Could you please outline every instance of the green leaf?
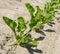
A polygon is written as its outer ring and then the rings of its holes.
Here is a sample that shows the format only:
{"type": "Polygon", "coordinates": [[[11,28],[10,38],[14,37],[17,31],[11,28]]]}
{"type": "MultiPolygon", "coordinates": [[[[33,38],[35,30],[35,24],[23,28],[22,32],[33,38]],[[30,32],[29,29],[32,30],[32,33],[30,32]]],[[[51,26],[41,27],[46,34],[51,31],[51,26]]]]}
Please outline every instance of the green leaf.
{"type": "Polygon", "coordinates": [[[55,19],[55,17],[53,16],[48,17],[50,18],[45,18],[44,23],[48,23],[54,21],[55,19]]]}
{"type": "Polygon", "coordinates": [[[60,8],[60,0],[51,0],[51,7],[54,9],[60,9],[59,6],[60,8]]]}
{"type": "Polygon", "coordinates": [[[44,20],[43,14],[43,10],[41,10],[37,5],[36,8],[37,6],[37,11],[34,18],[34,21],[31,21],[31,23],[29,25],[31,29],[38,29],[42,24],[43,19],[44,20]]]}
{"type": "Polygon", "coordinates": [[[27,29],[24,18],[22,17],[18,17],[17,21],[18,19],[18,30],[22,32],[23,32],[27,29]]]}
{"type": "Polygon", "coordinates": [[[31,43],[31,45],[38,45],[40,43],[36,40],[33,40],[31,43]]]}
{"type": "Polygon", "coordinates": [[[8,26],[15,32],[15,29],[17,25],[16,22],[11,19],[7,18],[9,17],[3,16],[3,19],[8,26]]]}
{"type": "Polygon", "coordinates": [[[40,9],[38,5],[37,7],[36,5],[37,11],[35,15],[35,21],[40,20],[38,21],[42,21],[43,17],[43,10],[40,9]]]}
{"type": "Polygon", "coordinates": [[[46,3],[44,9],[47,13],[49,12],[50,8],[50,4],[48,3],[46,3]]]}
{"type": "Polygon", "coordinates": [[[32,30],[37,29],[42,25],[42,22],[38,21],[34,22],[29,24],[29,25],[32,30]]]}
{"type": "Polygon", "coordinates": [[[35,10],[33,9],[35,8],[31,7],[33,6],[28,3],[26,3],[26,7],[29,11],[32,18],[34,15],[35,10]]]}
{"type": "Polygon", "coordinates": [[[53,9],[57,9],[58,7],[58,5],[53,5],[52,7],[53,9]]]}
{"type": "Polygon", "coordinates": [[[60,0],[51,0],[51,3],[60,4],[60,0]]]}
{"type": "Polygon", "coordinates": [[[60,9],[60,6],[58,6],[58,9],[60,9]]]}
{"type": "Polygon", "coordinates": [[[54,10],[59,9],[60,5],[58,4],[53,3],[52,5],[51,3],[51,5],[54,10]]]}
{"type": "Polygon", "coordinates": [[[42,22],[38,21],[39,22],[32,23],[31,22],[30,27],[32,30],[40,28],[40,27],[42,24],[42,22]]]}
{"type": "Polygon", "coordinates": [[[40,21],[38,21],[35,27],[35,29],[41,28],[40,27],[42,24],[42,22],[40,21]]]}
{"type": "Polygon", "coordinates": [[[18,34],[16,37],[16,39],[19,45],[21,42],[21,38],[18,34]]]}
{"type": "Polygon", "coordinates": [[[24,41],[24,43],[29,43],[27,42],[31,41],[32,38],[29,36],[25,36],[24,41]]]}
{"type": "Polygon", "coordinates": [[[36,22],[31,22],[29,25],[31,29],[38,23],[36,22]]]}
{"type": "Polygon", "coordinates": [[[54,19],[55,21],[55,13],[59,12],[56,10],[59,9],[59,0],[51,0],[51,2],[49,2],[46,4],[45,5],[45,21],[44,19],[45,22],[43,23],[48,23],[53,21],[54,19]]]}

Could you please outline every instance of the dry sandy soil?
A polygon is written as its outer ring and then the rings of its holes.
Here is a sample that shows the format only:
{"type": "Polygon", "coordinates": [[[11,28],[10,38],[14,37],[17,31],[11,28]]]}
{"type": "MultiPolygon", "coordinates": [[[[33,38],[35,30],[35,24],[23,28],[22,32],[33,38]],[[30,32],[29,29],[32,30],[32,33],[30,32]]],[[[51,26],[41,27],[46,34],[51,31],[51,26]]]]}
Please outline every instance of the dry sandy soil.
{"type": "Polygon", "coordinates": [[[47,25],[46,24],[44,28],[45,32],[44,30],[45,35],[43,35],[34,31],[30,33],[35,36],[32,37],[36,38],[41,37],[39,39],[40,41],[38,42],[40,42],[38,46],[37,47],[38,50],[36,51],[35,49],[37,48],[32,48],[35,50],[30,49],[30,51],[26,48],[25,48],[18,46],[7,46],[6,43],[14,41],[13,33],[9,27],[5,24],[2,18],[3,16],[7,16],[14,20],[16,20],[18,16],[23,16],[27,22],[28,21],[30,20],[30,15],[28,11],[25,6],[25,3],[29,2],[30,3],[34,6],[34,9],[36,5],[40,6],[43,10],[44,4],[49,0],[20,0],[22,1],[18,0],[0,0],[0,54],[60,54],[60,21],[59,17],[60,19],[60,14],[55,15],[57,16],[57,19],[54,21],[55,25],[54,23],[53,27],[47,25]],[[50,31],[45,31],[48,30],[50,31]]]}

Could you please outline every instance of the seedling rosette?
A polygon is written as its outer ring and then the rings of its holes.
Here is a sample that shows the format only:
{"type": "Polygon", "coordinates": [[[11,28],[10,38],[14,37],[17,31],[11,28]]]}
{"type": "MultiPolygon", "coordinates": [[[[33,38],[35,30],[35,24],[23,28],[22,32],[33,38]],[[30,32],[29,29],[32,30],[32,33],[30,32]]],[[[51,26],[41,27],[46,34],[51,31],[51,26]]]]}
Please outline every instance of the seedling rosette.
{"type": "MultiPolygon", "coordinates": [[[[40,28],[41,30],[41,27],[44,27],[44,24],[47,24],[55,20],[55,15],[58,11],[56,10],[60,9],[60,0],[51,0],[51,1],[46,3],[43,11],[39,6],[36,6],[36,10],[37,10],[35,14],[35,10],[30,3],[27,3],[25,4],[27,9],[28,9],[29,12],[31,17],[30,24],[29,25],[30,29],[25,35],[24,33],[27,28],[25,20],[23,17],[19,17],[17,18],[17,22],[16,22],[13,20],[5,16],[3,16],[3,19],[7,25],[11,28],[15,35],[16,40],[17,41],[12,44],[18,44],[24,47],[27,46],[36,46],[40,43],[38,41],[29,36],[30,32],[33,30],[39,29],[40,28]],[[16,32],[16,28],[18,31],[18,35],[16,32]]],[[[10,45],[12,45],[11,43],[10,45]]]]}

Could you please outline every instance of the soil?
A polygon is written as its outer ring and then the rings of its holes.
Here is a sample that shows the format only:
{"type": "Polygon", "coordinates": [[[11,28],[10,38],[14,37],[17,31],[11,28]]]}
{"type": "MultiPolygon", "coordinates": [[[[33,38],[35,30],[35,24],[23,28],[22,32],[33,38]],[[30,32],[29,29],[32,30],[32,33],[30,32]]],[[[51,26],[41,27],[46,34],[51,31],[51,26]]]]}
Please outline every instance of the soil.
{"type": "Polygon", "coordinates": [[[14,34],[11,29],[7,26],[3,20],[3,16],[5,16],[9,17],[14,20],[18,19],[16,18],[20,16],[21,16],[25,18],[26,22],[30,22],[30,18],[31,20],[30,15],[26,7],[25,6],[26,3],[31,3],[31,6],[32,4],[34,8],[38,5],[42,10],[44,8],[44,4],[49,1],[47,0],[0,0],[0,54],[60,54],[60,13],[58,14],[56,14],[56,20],[52,23],[48,25],[45,25],[43,31],[43,32],[39,30],[33,31],[32,30],[31,35],[33,35],[33,38],[37,38],[39,41],[39,45],[36,47],[31,47],[33,48],[27,47],[29,48],[24,48],[18,45],[10,46],[7,45],[7,43],[10,43],[15,40],[14,35],[14,34]]]}

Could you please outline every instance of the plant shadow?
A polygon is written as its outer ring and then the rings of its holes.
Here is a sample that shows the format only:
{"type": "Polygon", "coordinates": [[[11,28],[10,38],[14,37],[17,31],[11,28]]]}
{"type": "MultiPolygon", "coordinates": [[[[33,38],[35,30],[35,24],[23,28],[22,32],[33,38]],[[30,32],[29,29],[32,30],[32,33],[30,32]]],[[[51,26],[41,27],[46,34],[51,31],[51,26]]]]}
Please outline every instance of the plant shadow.
{"type": "MultiPolygon", "coordinates": [[[[35,40],[40,41],[41,41],[46,37],[37,37],[39,38],[35,38],[35,40]]],[[[31,33],[30,35],[29,33],[28,36],[32,37],[31,33]]]]}
{"type": "Polygon", "coordinates": [[[55,26],[55,23],[53,22],[48,23],[48,25],[52,27],[53,27],[54,24],[55,26]]]}
{"type": "Polygon", "coordinates": [[[35,32],[42,34],[43,36],[47,36],[46,35],[42,30],[38,29],[36,29],[35,32]]]}
{"type": "Polygon", "coordinates": [[[36,49],[38,48],[34,49],[30,47],[26,47],[28,50],[30,54],[34,54],[34,52],[39,53],[43,53],[42,50],[36,49]]]}
{"type": "MultiPolygon", "coordinates": [[[[34,52],[39,53],[43,53],[41,49],[37,49],[37,46],[33,46],[33,45],[26,44],[25,47],[23,45],[22,47],[26,48],[30,54],[34,54],[34,52]],[[34,50],[34,48],[35,48],[35,49],[34,50]]],[[[40,41],[44,39],[44,37],[38,37],[40,38],[36,38],[35,40],[40,41]]],[[[29,33],[28,36],[32,37],[31,33],[30,35],[29,33]]]]}
{"type": "Polygon", "coordinates": [[[46,37],[38,37],[40,38],[36,38],[35,40],[41,41],[46,37]]]}
{"type": "Polygon", "coordinates": [[[58,22],[59,24],[60,22],[60,17],[56,17],[58,22]]]}
{"type": "MultiPolygon", "coordinates": [[[[27,48],[30,54],[34,54],[34,52],[39,53],[43,53],[41,49],[37,49],[37,48],[37,46],[28,46],[25,48],[27,48]],[[36,49],[31,48],[34,47],[36,48],[36,49]]],[[[46,37],[38,37],[40,38],[36,38],[35,40],[40,41],[44,39],[46,37]]],[[[28,35],[31,37],[31,34],[28,35]]]]}
{"type": "Polygon", "coordinates": [[[49,29],[43,31],[47,32],[55,32],[55,30],[49,29]]]}
{"type": "MultiPolygon", "coordinates": [[[[35,32],[39,33],[44,36],[45,36],[47,35],[43,32],[54,32],[56,31],[52,29],[48,29],[41,31],[43,30],[37,29],[36,28],[35,32]]],[[[43,38],[45,37],[40,37],[43,38]]]]}

